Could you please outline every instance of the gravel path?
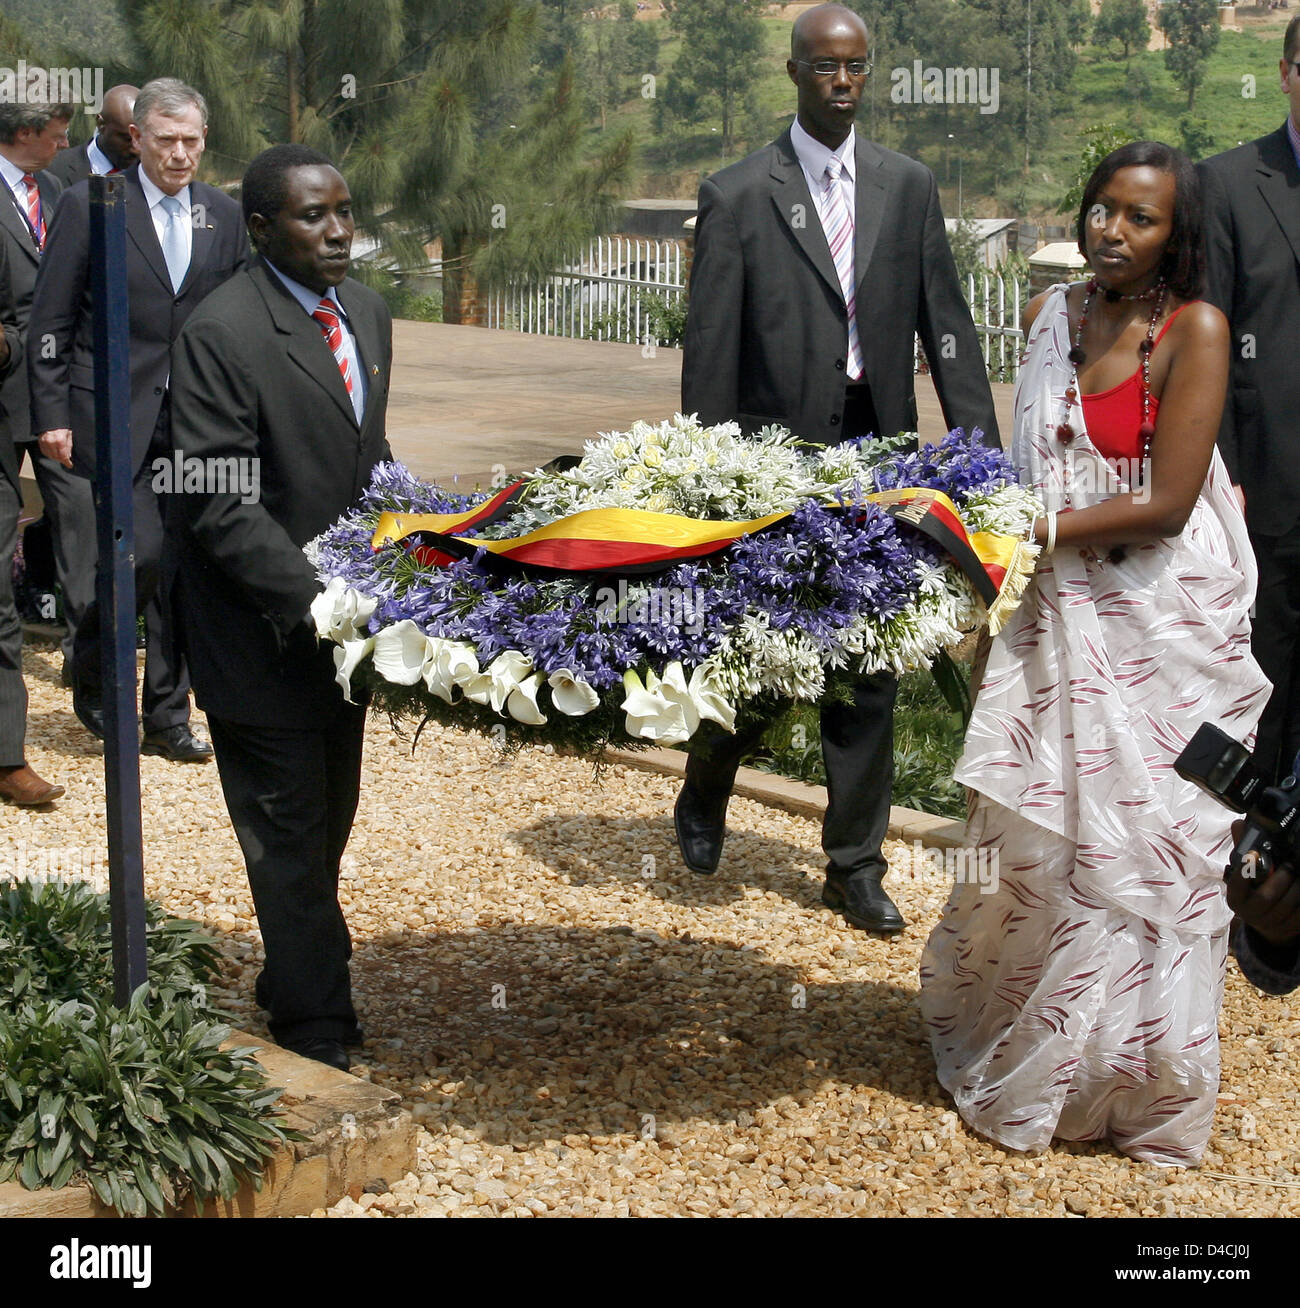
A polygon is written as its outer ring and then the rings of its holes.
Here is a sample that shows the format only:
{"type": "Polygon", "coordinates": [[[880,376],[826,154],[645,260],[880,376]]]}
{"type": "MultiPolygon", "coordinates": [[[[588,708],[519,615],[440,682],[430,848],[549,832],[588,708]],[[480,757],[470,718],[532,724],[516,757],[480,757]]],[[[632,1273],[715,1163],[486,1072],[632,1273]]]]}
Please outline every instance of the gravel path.
{"type": "MultiPolygon", "coordinates": [[[[535,751],[504,762],[486,740],[429,727],[415,752],[380,719],[370,724],[361,805],[344,871],[342,897],[355,942],[353,986],[368,1040],[353,1071],[400,1092],[422,1126],[419,1171],[330,1210],[330,1216],[611,1214],[1300,1215],[1300,999],[1259,996],[1231,966],[1222,1020],[1223,1074],[1216,1128],[1202,1170],[1155,1169],[1094,1146],[1060,1146],[1037,1158],[1006,1152],[966,1130],[935,1080],[916,1004],[918,958],[948,886],[902,843],[890,844],[890,890],[911,926],[891,942],[853,930],[820,906],[821,862],[816,824],[743,800],[732,801],[724,865],[713,879],[689,874],[677,859],[671,826],[672,779],[615,767],[597,785],[588,764],[535,751]]],[[[251,995],[261,953],[239,852],[227,819],[214,765],[178,765],[142,757],[147,891],[174,912],[208,922],[222,938],[228,965],[218,999],[250,1032],[266,1032],[251,995]]],[[[76,725],[52,649],[28,649],[29,758],[42,775],[67,785],[68,796],[47,813],[0,808],[5,847],[34,871],[104,858],[101,749],[76,725]]]]}

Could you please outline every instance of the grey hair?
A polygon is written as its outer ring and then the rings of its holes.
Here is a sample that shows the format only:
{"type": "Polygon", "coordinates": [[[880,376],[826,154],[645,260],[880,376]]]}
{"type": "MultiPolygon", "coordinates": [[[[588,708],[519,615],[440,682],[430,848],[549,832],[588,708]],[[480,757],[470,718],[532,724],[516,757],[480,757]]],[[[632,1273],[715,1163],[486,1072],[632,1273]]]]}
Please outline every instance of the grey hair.
{"type": "Polygon", "coordinates": [[[32,102],[22,103],[0,102],[0,144],[11,145],[15,143],[18,130],[28,127],[38,134],[43,132],[52,119],[72,120],[74,108],[71,104],[44,102],[32,102]]]}
{"type": "Polygon", "coordinates": [[[194,88],[175,78],[159,78],[148,82],[140,90],[136,97],[133,110],[133,121],[137,127],[142,127],[150,114],[156,112],[167,117],[177,117],[190,107],[198,108],[204,127],[208,122],[208,108],[204,97],[194,88]]]}

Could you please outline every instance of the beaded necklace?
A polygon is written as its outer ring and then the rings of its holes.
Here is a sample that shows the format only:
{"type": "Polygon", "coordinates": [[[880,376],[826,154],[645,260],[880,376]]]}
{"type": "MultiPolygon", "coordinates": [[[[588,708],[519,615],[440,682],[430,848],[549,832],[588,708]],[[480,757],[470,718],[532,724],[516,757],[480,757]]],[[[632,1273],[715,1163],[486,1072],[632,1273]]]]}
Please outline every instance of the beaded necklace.
{"type": "MultiPolygon", "coordinates": [[[[1105,289],[1104,294],[1108,302],[1153,300],[1154,306],[1145,337],[1139,344],[1141,383],[1142,420],[1139,429],[1140,459],[1138,467],[1138,485],[1142,483],[1143,471],[1154,434],[1154,425],[1150,420],[1150,359],[1154,346],[1155,330],[1161,316],[1167,293],[1166,283],[1162,280],[1140,294],[1127,296],[1105,289]]],[[[1056,435],[1061,442],[1068,445],[1077,435],[1069,420],[1071,411],[1079,402],[1078,375],[1087,358],[1081,344],[1093,297],[1102,289],[1094,277],[1087,284],[1087,290],[1072,344],[1067,357],[1072,366],[1071,381],[1065,392],[1065,415],[1056,429],[1056,435]]]]}

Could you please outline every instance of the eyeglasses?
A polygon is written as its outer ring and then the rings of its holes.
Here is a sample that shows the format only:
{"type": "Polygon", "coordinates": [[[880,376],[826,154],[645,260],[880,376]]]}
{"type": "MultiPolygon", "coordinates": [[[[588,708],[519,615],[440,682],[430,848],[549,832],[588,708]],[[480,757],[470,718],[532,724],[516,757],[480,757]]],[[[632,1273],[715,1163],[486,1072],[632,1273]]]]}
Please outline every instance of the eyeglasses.
{"type": "Polygon", "coordinates": [[[817,77],[833,77],[842,67],[850,78],[865,78],[872,71],[872,64],[864,60],[838,61],[829,58],[812,61],[794,60],[797,64],[810,68],[817,77]]]}

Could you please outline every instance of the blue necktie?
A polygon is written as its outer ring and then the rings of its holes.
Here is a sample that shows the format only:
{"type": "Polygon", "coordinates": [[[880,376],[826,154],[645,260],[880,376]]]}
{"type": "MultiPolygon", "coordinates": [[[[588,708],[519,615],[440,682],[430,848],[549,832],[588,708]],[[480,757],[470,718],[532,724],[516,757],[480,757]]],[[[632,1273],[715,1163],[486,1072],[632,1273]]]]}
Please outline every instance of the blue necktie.
{"type": "Polygon", "coordinates": [[[174,196],[164,196],[161,203],[168,216],[162,244],[163,254],[174,291],[178,292],[187,272],[189,257],[182,225],[185,220],[184,211],[179,199],[174,196]]]}

